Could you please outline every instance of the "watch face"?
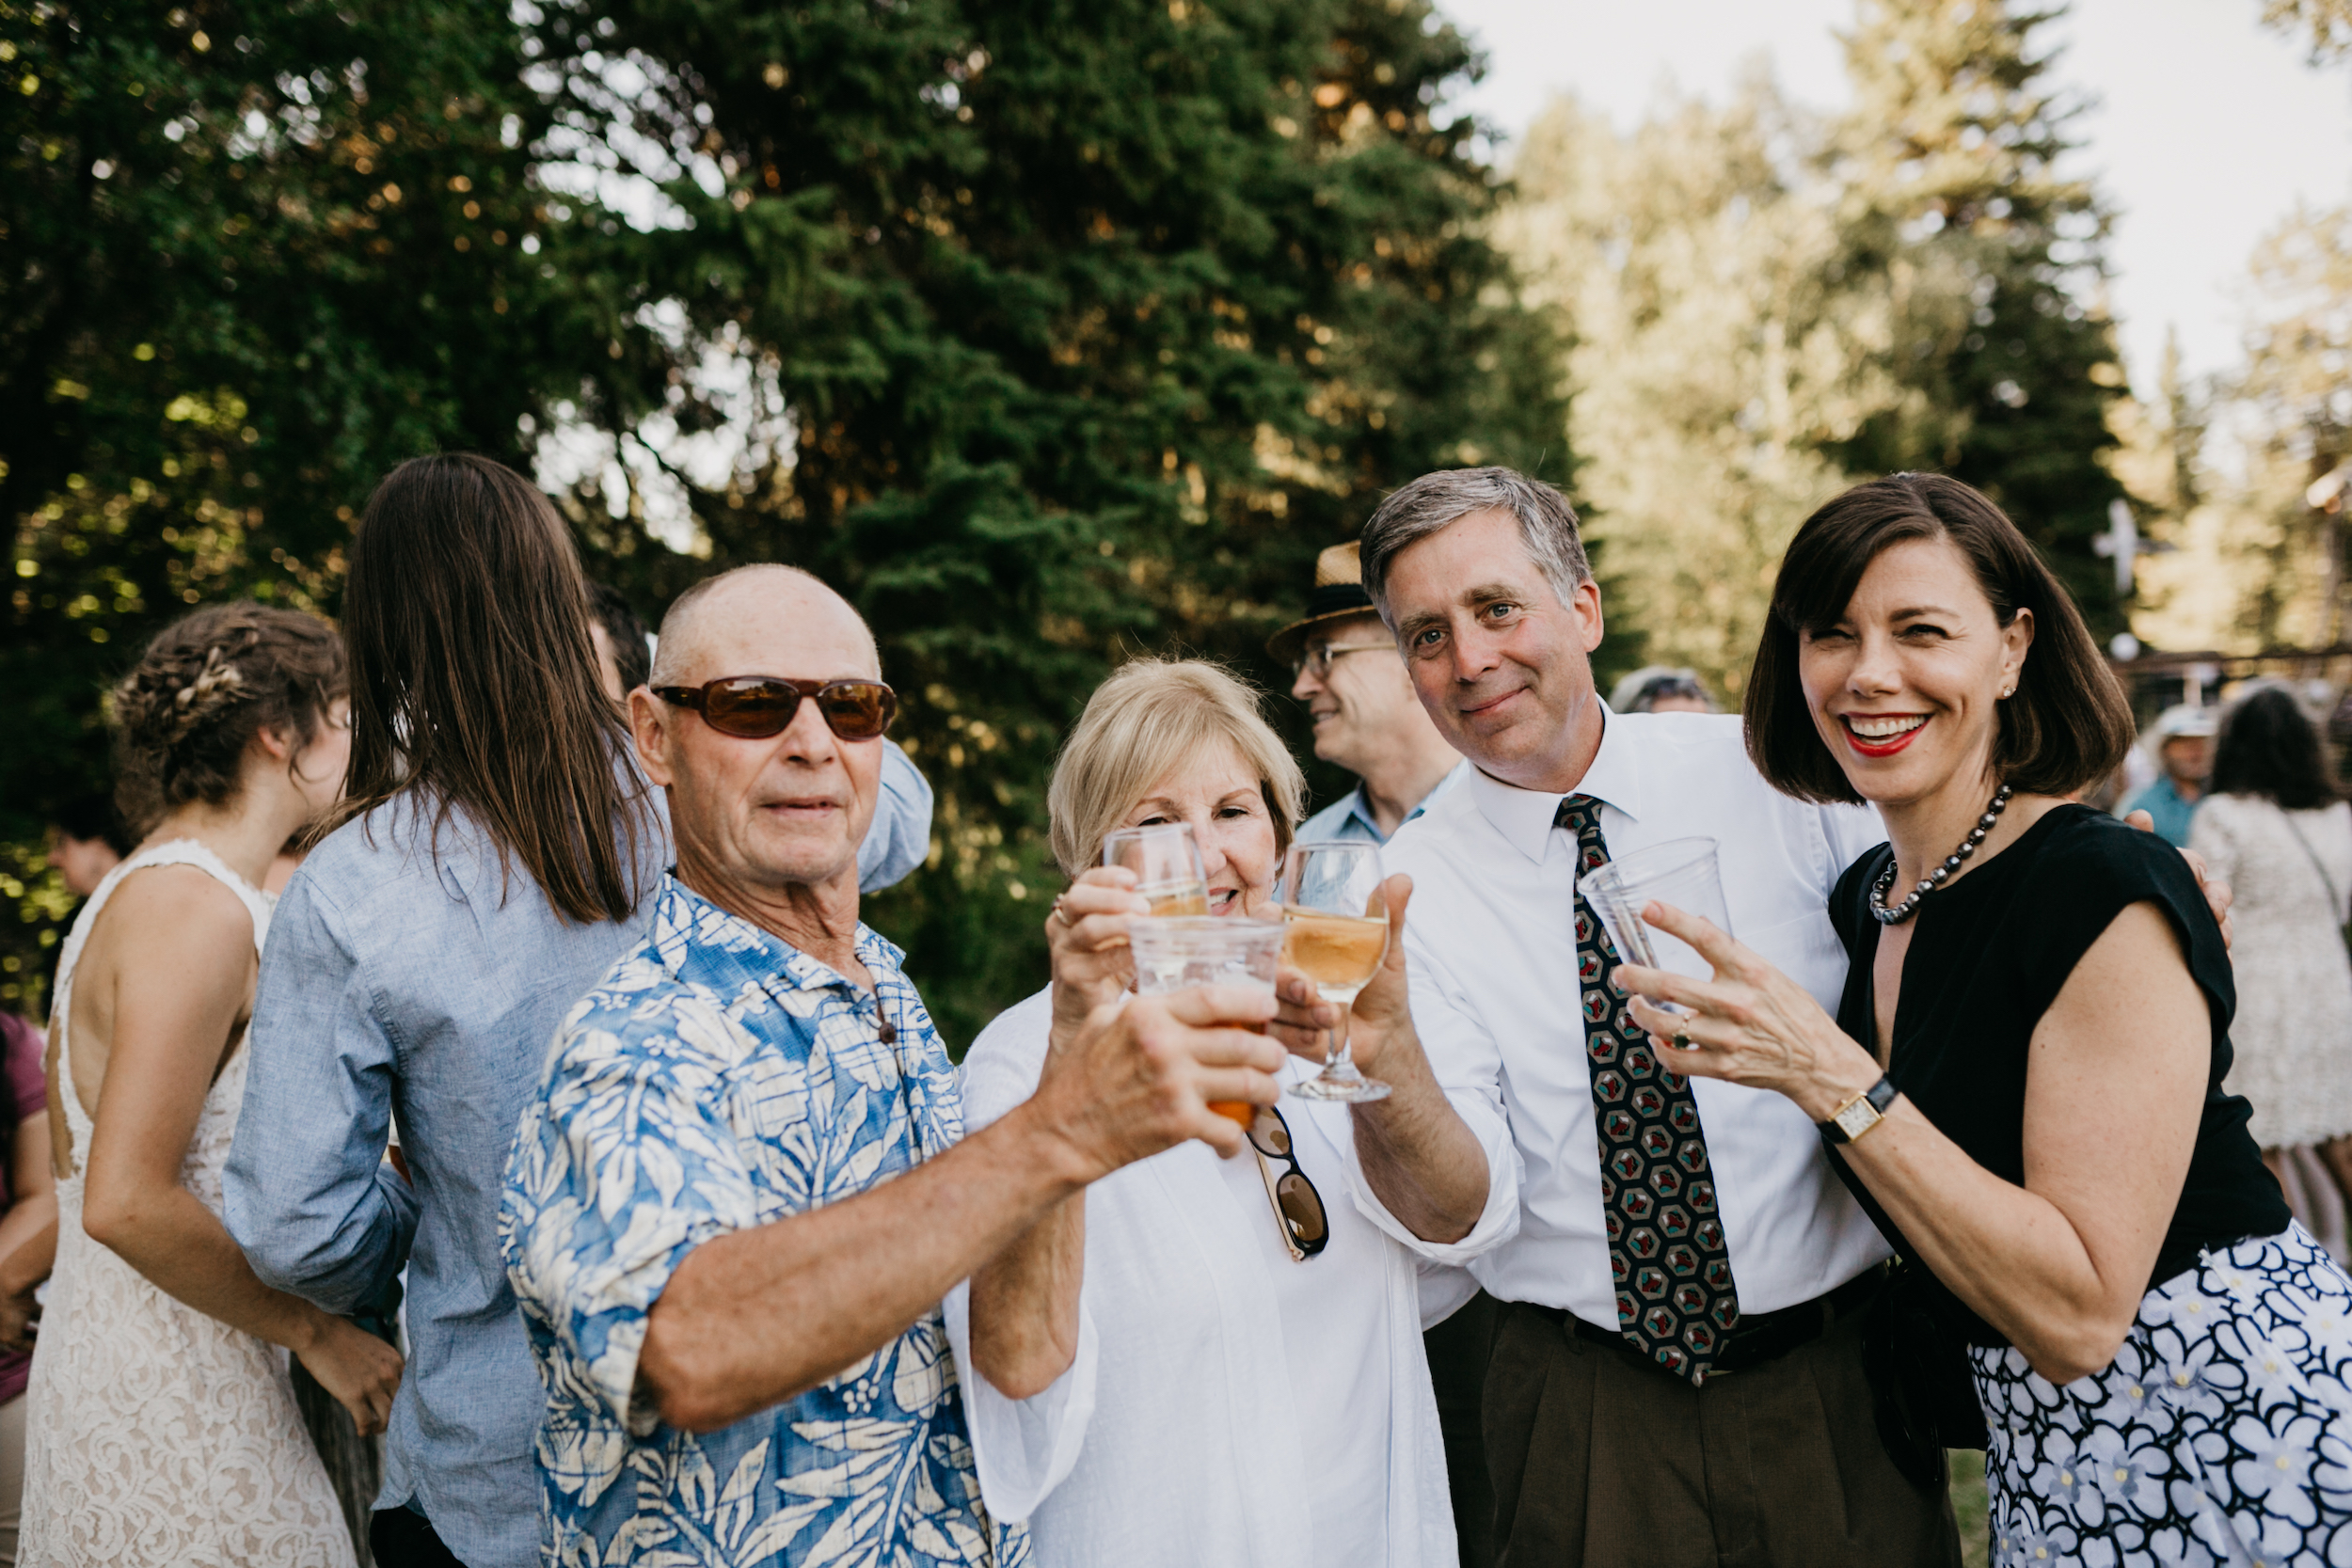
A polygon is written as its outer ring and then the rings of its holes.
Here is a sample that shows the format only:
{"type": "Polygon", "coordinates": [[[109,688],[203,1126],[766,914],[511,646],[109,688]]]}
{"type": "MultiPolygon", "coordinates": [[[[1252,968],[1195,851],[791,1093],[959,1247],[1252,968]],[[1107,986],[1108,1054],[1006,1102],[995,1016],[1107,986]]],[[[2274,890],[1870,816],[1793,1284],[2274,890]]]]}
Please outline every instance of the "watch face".
{"type": "Polygon", "coordinates": [[[1855,1101],[1839,1112],[1834,1118],[1841,1132],[1851,1141],[1867,1130],[1881,1118],[1881,1113],[1865,1099],[1855,1101]]]}

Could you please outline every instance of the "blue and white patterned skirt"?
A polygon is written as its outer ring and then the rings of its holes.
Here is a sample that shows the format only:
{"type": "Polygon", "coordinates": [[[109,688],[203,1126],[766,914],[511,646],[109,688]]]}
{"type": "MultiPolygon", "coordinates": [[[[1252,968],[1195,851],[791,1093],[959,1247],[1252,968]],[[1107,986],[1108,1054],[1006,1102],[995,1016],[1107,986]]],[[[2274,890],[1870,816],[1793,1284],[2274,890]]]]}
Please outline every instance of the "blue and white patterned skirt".
{"type": "Polygon", "coordinates": [[[2113,1364],[2060,1388],[2033,1372],[2016,1349],[1975,1349],[1969,1354],[1991,1439],[1987,1462],[1994,1563],[2003,1568],[2077,1562],[2102,1568],[2199,1564],[2352,1568],[2352,1281],[2300,1226],[2214,1254],[2149,1292],[2113,1364]]]}

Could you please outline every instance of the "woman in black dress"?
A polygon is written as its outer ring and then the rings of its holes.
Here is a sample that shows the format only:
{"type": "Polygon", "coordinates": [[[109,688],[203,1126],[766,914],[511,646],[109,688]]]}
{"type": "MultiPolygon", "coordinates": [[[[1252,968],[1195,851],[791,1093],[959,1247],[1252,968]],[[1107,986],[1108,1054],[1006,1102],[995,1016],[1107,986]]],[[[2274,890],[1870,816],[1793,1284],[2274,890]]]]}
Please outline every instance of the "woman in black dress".
{"type": "Polygon", "coordinates": [[[1893,841],[1847,869],[1831,911],[1852,960],[1838,1017],[1712,927],[1658,905],[1649,913],[1709,957],[1712,981],[1621,969],[1675,1069],[1785,1093],[1820,1124],[1842,1173],[1903,1258],[1923,1266],[1929,1337],[1963,1350],[1985,1418],[1997,1562],[2337,1564],[2352,1557],[2352,1284],[2291,1218],[2246,1129],[2247,1102],[2222,1093],[2234,994],[2226,946],[2191,873],[2169,846],[2067,799],[2113,769],[2132,738],[2126,701],[2064,591],[1997,507],[1957,481],[1901,474],[1850,490],[1805,522],[1785,559],[1745,703],[1750,752],[1777,787],[1804,799],[1876,803],[1893,841]]]}

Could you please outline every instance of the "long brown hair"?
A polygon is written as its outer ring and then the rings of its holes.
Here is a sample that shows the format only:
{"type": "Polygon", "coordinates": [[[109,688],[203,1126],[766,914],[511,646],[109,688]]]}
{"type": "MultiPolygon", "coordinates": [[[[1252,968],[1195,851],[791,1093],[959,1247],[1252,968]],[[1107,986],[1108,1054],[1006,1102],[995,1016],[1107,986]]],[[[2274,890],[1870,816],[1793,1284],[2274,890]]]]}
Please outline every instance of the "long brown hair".
{"type": "Polygon", "coordinates": [[[435,834],[453,807],[462,806],[489,832],[501,858],[517,857],[560,913],[580,923],[628,919],[640,898],[643,852],[652,841],[647,797],[627,760],[628,736],[619,712],[603,690],[591,640],[588,588],[568,531],[544,495],[516,472],[479,455],[453,454],[412,459],[387,475],[371,497],[351,546],[342,621],[350,653],[353,737],[347,798],[336,820],[349,820],[404,794],[433,811],[435,834]]]}

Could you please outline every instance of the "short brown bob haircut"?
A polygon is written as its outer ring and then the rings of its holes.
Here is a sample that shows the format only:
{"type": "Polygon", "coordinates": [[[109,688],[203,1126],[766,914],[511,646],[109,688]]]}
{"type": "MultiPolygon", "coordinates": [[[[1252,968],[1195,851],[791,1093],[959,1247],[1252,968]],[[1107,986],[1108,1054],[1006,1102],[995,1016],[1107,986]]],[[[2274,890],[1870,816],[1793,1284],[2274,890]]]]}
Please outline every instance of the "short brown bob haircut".
{"type": "Polygon", "coordinates": [[[2068,797],[2119,768],[2136,737],[2131,711],[2122,685],[2100,653],[2071,597],[2010,519],[1985,496],[1963,483],[1940,475],[1903,473],[1854,486],[1820,508],[1800,527],[1784,558],[1743,703],[1747,750],[1760,773],[1782,793],[1814,802],[1855,803],[1862,800],[1818,731],[1800,682],[1799,657],[1801,635],[1827,630],[1840,622],[1869,563],[1888,547],[1912,540],[1947,538],[1967,561],[1999,624],[2007,626],[2022,610],[2033,614],[2034,637],[2012,696],[2001,703],[1992,762],[1997,777],[2020,793],[2068,797]]]}

